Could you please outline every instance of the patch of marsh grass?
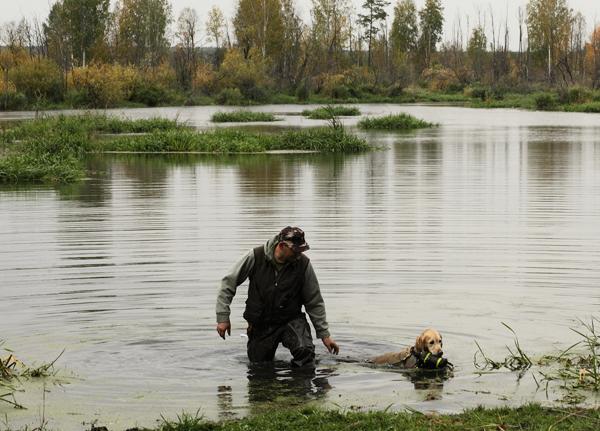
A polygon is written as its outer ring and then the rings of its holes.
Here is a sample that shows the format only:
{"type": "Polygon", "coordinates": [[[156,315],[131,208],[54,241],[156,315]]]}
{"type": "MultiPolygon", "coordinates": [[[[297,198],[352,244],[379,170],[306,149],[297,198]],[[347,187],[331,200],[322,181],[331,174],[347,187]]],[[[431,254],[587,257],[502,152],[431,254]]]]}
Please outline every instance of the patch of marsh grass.
{"type": "Polygon", "coordinates": [[[212,122],[218,123],[239,122],[239,123],[252,122],[272,122],[280,120],[273,114],[265,112],[241,111],[235,111],[231,112],[218,112],[214,114],[211,119],[212,122]]]}
{"type": "Polygon", "coordinates": [[[356,153],[372,149],[367,142],[342,130],[330,128],[320,128],[269,134],[254,133],[242,130],[222,129],[203,132],[199,132],[188,130],[176,130],[165,132],[159,132],[142,136],[125,136],[98,142],[95,147],[98,152],[112,151],[125,152],[191,152],[214,153],[259,153],[267,151],[311,151],[327,153],[356,153]]]}
{"type": "Polygon", "coordinates": [[[360,110],[356,107],[340,106],[326,106],[311,110],[303,110],[302,115],[310,119],[327,120],[333,117],[342,116],[357,116],[361,114],[360,110]]]}
{"type": "Polygon", "coordinates": [[[200,132],[171,120],[154,119],[148,120],[122,120],[100,115],[87,114],[73,117],[65,116],[47,117],[30,121],[24,121],[0,132],[0,183],[68,183],[76,181],[85,176],[83,159],[87,153],[110,151],[159,153],[168,152],[245,153],[254,153],[275,150],[298,150],[331,153],[354,153],[372,149],[363,139],[347,133],[335,118],[330,122],[331,127],[298,131],[288,131],[268,134],[228,129],[200,132]]]}
{"type": "Polygon", "coordinates": [[[435,125],[405,113],[396,114],[379,117],[367,117],[358,122],[358,127],[367,130],[409,130],[434,127],[435,125]]]}

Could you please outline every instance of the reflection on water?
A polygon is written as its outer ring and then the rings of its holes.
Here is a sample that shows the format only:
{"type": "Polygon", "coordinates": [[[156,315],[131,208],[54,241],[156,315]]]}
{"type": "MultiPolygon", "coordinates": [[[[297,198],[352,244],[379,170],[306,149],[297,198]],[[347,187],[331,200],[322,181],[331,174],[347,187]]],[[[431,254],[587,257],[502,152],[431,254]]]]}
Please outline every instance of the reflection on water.
{"type": "MultiPolygon", "coordinates": [[[[65,374],[78,376],[65,387],[50,387],[45,412],[59,429],[80,429],[81,422],[96,417],[110,418],[116,430],[150,422],[161,413],[199,412],[212,419],[244,415],[275,405],[314,403],[331,406],[456,411],[475,405],[551,401],[561,396],[539,390],[528,373],[517,383],[514,373],[477,374],[472,362],[476,339],[489,356],[503,358],[513,337],[499,322],[506,322],[517,332],[522,347],[532,356],[555,353],[577,341],[569,327],[597,312],[600,302],[600,130],[596,116],[569,114],[366,105],[362,112],[407,111],[441,124],[440,128],[410,133],[363,133],[370,142],[387,145],[389,150],[349,156],[293,155],[210,156],[204,155],[93,156],[87,162],[91,178],[78,184],[62,187],[0,188],[0,322],[6,344],[31,361],[48,361],[67,348],[58,365],[65,374]],[[301,375],[289,369],[284,356],[271,368],[257,369],[247,364],[242,316],[247,288],[241,286],[232,306],[232,337],[223,342],[214,331],[214,302],[219,280],[238,257],[288,224],[302,226],[312,247],[308,254],[320,279],[332,334],[352,363],[333,358],[316,342],[319,365],[314,375],[301,375]],[[451,379],[415,379],[413,375],[360,365],[366,358],[405,347],[428,325],[444,335],[444,350],[456,366],[451,379]]],[[[18,396],[31,410],[17,412],[0,407],[14,425],[33,423],[40,391],[36,389],[18,396]]],[[[199,127],[214,108],[184,110],[199,127]]],[[[295,116],[282,125],[315,124],[295,116]]],[[[176,111],[135,111],[135,115],[172,114],[176,111]]]]}

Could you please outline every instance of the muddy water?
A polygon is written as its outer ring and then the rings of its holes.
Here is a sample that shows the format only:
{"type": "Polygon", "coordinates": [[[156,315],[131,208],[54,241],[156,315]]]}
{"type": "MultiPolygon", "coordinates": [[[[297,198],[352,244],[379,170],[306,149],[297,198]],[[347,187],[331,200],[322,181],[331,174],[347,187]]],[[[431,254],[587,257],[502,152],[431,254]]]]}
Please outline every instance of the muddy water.
{"type": "MultiPolygon", "coordinates": [[[[57,188],[0,188],[0,312],[1,338],[26,361],[49,361],[66,349],[57,363],[58,375],[47,381],[44,400],[42,384],[30,383],[16,398],[29,409],[19,412],[0,403],[0,415],[7,414],[9,425],[38,424],[43,415],[51,428],[77,429],[95,419],[112,429],[152,424],[162,414],[171,418],[182,411],[199,412],[212,419],[237,417],[276,406],[314,402],[328,406],[456,411],[478,405],[518,404],[534,400],[548,404],[564,396],[558,391],[538,390],[530,372],[519,381],[515,373],[478,374],[473,364],[476,339],[490,357],[503,358],[513,338],[501,321],[515,329],[525,350],[534,357],[556,352],[579,339],[569,328],[599,312],[600,293],[600,116],[593,115],[421,106],[364,105],[363,113],[409,112],[440,124],[440,128],[405,134],[373,133],[364,135],[371,142],[388,146],[388,150],[353,156],[294,155],[210,156],[112,156],[89,159],[90,178],[81,184],[57,188]],[[232,337],[223,342],[214,331],[214,303],[219,280],[238,257],[288,224],[304,227],[311,249],[308,253],[319,277],[333,335],[341,347],[340,359],[331,356],[317,343],[319,366],[315,375],[295,372],[285,363],[290,356],[280,349],[274,368],[251,368],[245,356],[244,322],[241,316],[247,288],[241,285],[232,308],[232,337]],[[359,363],[367,357],[406,346],[427,326],[437,327],[444,334],[446,356],[456,365],[453,377],[434,383],[392,370],[372,368],[359,363]]],[[[130,118],[168,116],[205,128],[216,107],[115,111],[130,118]]],[[[283,115],[277,127],[318,125],[295,114],[304,106],[260,107],[283,115]]],[[[3,113],[0,120],[30,115],[3,113]]]]}

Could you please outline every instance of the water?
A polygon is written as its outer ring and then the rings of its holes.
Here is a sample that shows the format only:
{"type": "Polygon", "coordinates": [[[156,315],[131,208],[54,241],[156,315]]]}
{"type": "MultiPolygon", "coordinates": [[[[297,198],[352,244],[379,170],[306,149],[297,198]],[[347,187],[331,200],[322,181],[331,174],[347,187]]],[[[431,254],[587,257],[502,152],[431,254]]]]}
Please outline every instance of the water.
{"type": "MultiPolygon", "coordinates": [[[[408,406],[423,411],[453,412],[478,405],[520,404],[532,400],[551,404],[565,394],[537,389],[530,372],[518,381],[516,373],[477,374],[473,361],[477,341],[495,359],[503,358],[513,336],[500,322],[510,324],[531,356],[556,353],[579,339],[569,328],[599,312],[600,298],[600,117],[596,115],[423,106],[363,105],[363,113],[407,112],[441,124],[439,128],[411,133],[360,133],[372,142],[386,145],[389,150],[349,156],[302,155],[194,156],[108,156],[89,159],[90,178],[81,184],[59,187],[0,188],[0,321],[3,339],[24,361],[48,362],[66,349],[57,363],[58,377],[47,380],[45,400],[41,383],[29,383],[16,399],[30,408],[20,412],[0,403],[0,417],[7,413],[9,425],[38,424],[44,416],[51,428],[76,429],[96,419],[111,429],[153,425],[161,414],[171,418],[182,411],[199,412],[211,419],[239,417],[275,406],[316,402],[320,405],[401,410],[408,406]],[[294,372],[286,364],[289,355],[280,348],[274,368],[252,368],[246,358],[242,313],[247,288],[241,285],[232,307],[232,337],[223,342],[216,334],[214,306],[219,280],[240,256],[288,224],[302,226],[312,249],[308,253],[319,276],[332,334],[341,347],[340,359],[330,356],[317,339],[319,366],[315,375],[294,372]],[[438,328],[445,338],[444,352],[456,367],[452,378],[428,384],[394,370],[368,367],[355,361],[407,346],[427,326],[438,328]]],[[[216,107],[113,111],[131,118],[158,116],[177,117],[203,129],[216,107]]],[[[304,106],[253,107],[286,114],[275,127],[303,127],[320,123],[296,115],[304,106]]],[[[25,118],[29,113],[1,113],[0,119],[25,118]]]]}

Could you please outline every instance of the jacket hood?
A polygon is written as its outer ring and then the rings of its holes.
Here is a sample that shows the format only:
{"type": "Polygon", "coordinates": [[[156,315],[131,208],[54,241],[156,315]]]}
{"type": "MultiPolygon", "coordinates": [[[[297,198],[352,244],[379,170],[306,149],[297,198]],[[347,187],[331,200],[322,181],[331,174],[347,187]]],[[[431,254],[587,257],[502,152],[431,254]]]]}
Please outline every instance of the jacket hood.
{"type": "Polygon", "coordinates": [[[273,262],[274,260],[274,251],[276,247],[279,242],[279,235],[277,234],[272,238],[267,241],[264,246],[265,255],[268,260],[273,262]]]}

